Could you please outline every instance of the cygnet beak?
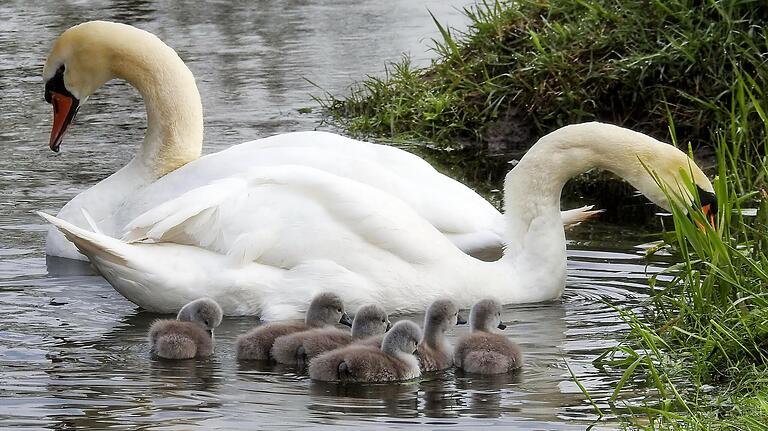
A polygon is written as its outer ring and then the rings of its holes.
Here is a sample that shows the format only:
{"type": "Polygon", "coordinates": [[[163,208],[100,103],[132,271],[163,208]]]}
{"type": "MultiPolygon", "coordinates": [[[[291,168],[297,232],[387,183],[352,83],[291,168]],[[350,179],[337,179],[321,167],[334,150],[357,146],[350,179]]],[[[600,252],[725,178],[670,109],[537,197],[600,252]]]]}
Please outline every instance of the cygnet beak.
{"type": "Polygon", "coordinates": [[[506,329],[507,326],[504,324],[500,322],[497,327],[498,327],[498,329],[502,330],[506,329]]]}
{"type": "Polygon", "coordinates": [[[462,325],[467,323],[467,321],[465,317],[460,314],[458,314],[457,317],[457,325],[462,325]]]}
{"type": "Polygon", "coordinates": [[[392,326],[391,322],[388,319],[387,324],[385,331],[386,332],[390,330],[392,326]]]}
{"type": "Polygon", "coordinates": [[[345,312],[343,313],[342,314],[339,323],[343,325],[351,327],[352,325],[352,321],[348,314],[345,312]]]}

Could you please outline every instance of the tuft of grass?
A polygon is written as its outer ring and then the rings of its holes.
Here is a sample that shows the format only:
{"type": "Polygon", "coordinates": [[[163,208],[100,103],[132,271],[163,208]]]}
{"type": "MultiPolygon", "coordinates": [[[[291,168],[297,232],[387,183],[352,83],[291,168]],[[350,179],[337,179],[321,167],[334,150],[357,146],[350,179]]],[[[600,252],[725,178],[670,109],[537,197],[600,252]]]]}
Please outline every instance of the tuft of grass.
{"type": "MultiPolygon", "coordinates": [[[[765,52],[768,46],[768,34],[764,25],[768,17],[768,3],[761,0],[605,0],[583,1],[553,0],[484,1],[464,10],[470,20],[469,30],[462,33],[446,28],[435,20],[442,39],[434,41],[437,58],[425,69],[414,68],[407,57],[387,67],[383,77],[368,77],[342,99],[329,95],[320,101],[335,120],[355,135],[380,136],[398,140],[422,140],[450,147],[473,145],[496,153],[528,147],[539,136],[565,124],[590,120],[609,121],[665,139],[670,114],[675,120],[678,134],[698,145],[709,145],[713,129],[729,135],[731,101],[735,97],[748,104],[751,98],[764,98],[763,92],[735,93],[739,80],[749,80],[752,88],[766,88],[765,52]]],[[[756,123],[749,117],[750,129],[756,123]]]]}

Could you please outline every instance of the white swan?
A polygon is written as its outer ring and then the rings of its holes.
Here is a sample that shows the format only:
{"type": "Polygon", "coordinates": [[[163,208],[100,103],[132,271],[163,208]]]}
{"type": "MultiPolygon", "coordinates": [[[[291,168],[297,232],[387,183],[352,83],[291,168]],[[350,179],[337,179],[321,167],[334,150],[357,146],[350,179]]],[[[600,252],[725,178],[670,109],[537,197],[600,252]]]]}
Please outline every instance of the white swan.
{"type": "MultiPolygon", "coordinates": [[[[667,209],[669,202],[646,167],[650,167],[666,185],[681,185],[685,174],[696,182],[702,204],[714,203],[713,187],[701,170],[680,150],[637,132],[601,123],[587,123],[560,128],[540,139],[505,177],[504,188],[508,239],[503,258],[494,262],[481,261],[464,253],[403,201],[374,187],[310,167],[291,165],[257,168],[190,191],[143,214],[129,224],[127,234],[123,240],[92,232],[51,216],[42,214],[82,251],[117,290],[132,302],[153,311],[174,312],[191,299],[206,295],[217,301],[227,314],[258,314],[265,319],[299,318],[315,292],[330,291],[339,294],[352,310],[366,303],[379,303],[389,312],[418,312],[439,297],[448,297],[464,308],[487,296],[504,303],[520,303],[550,300],[561,296],[566,280],[566,248],[559,207],[561,189],[569,178],[594,167],[607,169],[627,180],[652,201],[667,209]]],[[[681,198],[689,205],[695,200],[685,188],[681,198]]]]}
{"type": "MultiPolygon", "coordinates": [[[[157,205],[200,186],[241,173],[258,166],[275,166],[288,163],[312,167],[367,184],[399,197],[465,252],[491,259],[500,257],[503,232],[503,217],[491,204],[466,186],[440,173],[419,157],[393,147],[366,143],[323,132],[288,133],[242,144],[221,152],[200,158],[203,133],[202,108],[194,77],[175,52],[152,34],[124,24],[95,21],[75,26],[62,34],[56,41],[45,64],[43,75],[46,82],[46,98],[54,107],[54,120],[49,147],[57,152],[63,136],[81,104],[104,83],[114,78],[123,78],[138,89],[145,101],[148,123],[145,139],[135,158],[116,173],[75,197],[60,210],[58,217],[81,227],[97,226],[99,231],[117,238],[124,233],[124,227],[134,218],[157,205]]],[[[79,259],[85,258],[53,228],[48,235],[46,249],[48,255],[79,259]]],[[[580,222],[593,214],[589,206],[563,212],[563,222],[566,226],[580,222]]]]}

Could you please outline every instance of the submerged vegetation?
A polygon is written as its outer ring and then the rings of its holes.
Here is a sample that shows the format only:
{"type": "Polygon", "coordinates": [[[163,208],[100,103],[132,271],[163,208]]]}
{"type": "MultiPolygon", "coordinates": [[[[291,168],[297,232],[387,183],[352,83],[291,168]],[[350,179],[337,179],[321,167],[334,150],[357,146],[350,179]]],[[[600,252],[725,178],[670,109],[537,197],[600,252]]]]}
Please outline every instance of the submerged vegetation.
{"type": "Polygon", "coordinates": [[[652,278],[649,301],[642,314],[619,309],[630,328],[626,341],[597,359],[596,365],[624,370],[610,404],[628,427],[646,429],[753,429],[768,427],[768,195],[766,191],[768,142],[768,69],[765,64],[768,54],[768,2],[744,0],[598,0],[594,1],[522,0],[510,2],[484,2],[466,11],[472,22],[467,33],[458,34],[438,25],[443,39],[435,44],[438,57],[427,69],[414,69],[406,59],[389,67],[384,78],[369,77],[345,99],[328,98],[322,102],[332,116],[353,134],[381,136],[398,140],[422,139],[444,147],[475,146],[493,154],[528,146],[539,136],[564,124],[595,119],[620,124],[693,149],[711,148],[719,209],[716,229],[710,226],[702,213],[675,207],[674,226],[663,235],[663,248],[675,254],[680,263],[668,269],[675,281],[662,285],[652,278]],[[653,392],[645,405],[614,405],[623,384],[645,379],[653,392]]]}

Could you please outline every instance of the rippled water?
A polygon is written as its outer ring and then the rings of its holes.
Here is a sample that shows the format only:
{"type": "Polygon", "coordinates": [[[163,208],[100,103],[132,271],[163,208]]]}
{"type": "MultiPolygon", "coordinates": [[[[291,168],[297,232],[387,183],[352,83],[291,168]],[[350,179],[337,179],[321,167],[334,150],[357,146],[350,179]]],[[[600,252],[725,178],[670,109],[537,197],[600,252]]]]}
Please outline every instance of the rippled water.
{"type": "MultiPolygon", "coordinates": [[[[217,353],[208,361],[167,362],[150,360],[145,342],[146,329],[157,316],[142,312],[86,268],[47,263],[43,253],[44,227],[31,210],[55,212],[76,194],[120,168],[130,157],[134,147],[123,142],[140,142],[145,119],[138,93],[123,83],[110,83],[83,107],[58,156],[47,149],[51,107],[44,103],[41,69],[49,44],[61,31],[78,22],[95,18],[125,21],[152,31],[178,50],[197,77],[205,107],[207,152],[275,133],[316,128],[321,118],[317,110],[303,115],[297,109],[315,106],[308,94],[321,94],[307,80],[341,94],[353,80],[382,70],[384,63],[409,50],[418,63],[428,60],[427,40],[437,36],[427,8],[445,23],[462,27],[461,1],[291,1],[215,2],[203,7],[197,2],[109,1],[1,2],[0,9],[0,89],[3,99],[0,121],[0,328],[0,428],[106,429],[277,428],[359,426],[403,428],[409,426],[472,429],[484,426],[530,429],[583,429],[594,421],[594,412],[570,376],[569,367],[603,408],[619,375],[593,367],[593,358],[622,338],[624,328],[611,306],[636,307],[646,295],[646,278],[661,267],[647,264],[638,245],[648,240],[633,229],[593,224],[571,233],[568,287],[562,301],[506,308],[509,335],[527,352],[524,371],[501,378],[480,378],[451,371],[429,376],[414,384],[344,386],[316,384],[289,369],[241,367],[234,359],[233,339],[256,322],[245,318],[227,318],[217,333],[217,353]]],[[[642,400],[647,394],[641,386],[628,387],[621,400],[642,400]]],[[[451,337],[465,333],[467,327],[457,327],[451,337]]],[[[597,428],[613,428],[605,420],[597,428]]]]}

